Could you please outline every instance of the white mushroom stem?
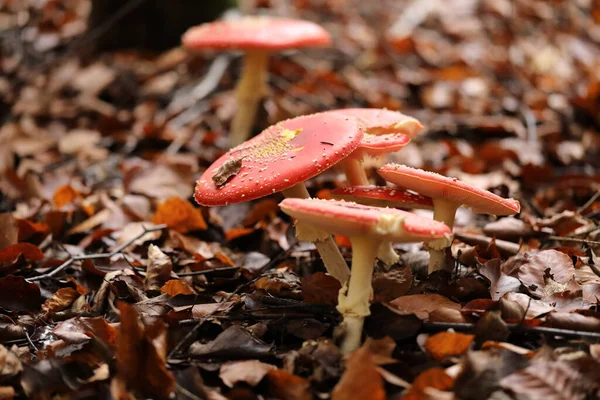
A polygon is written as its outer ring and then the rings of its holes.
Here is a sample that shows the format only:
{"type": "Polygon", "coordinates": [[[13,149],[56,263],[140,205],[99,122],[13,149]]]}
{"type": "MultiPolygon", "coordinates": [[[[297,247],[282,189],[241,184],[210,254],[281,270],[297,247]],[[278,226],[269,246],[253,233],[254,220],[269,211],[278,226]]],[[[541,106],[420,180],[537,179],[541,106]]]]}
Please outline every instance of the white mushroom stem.
{"type": "MultiPolygon", "coordinates": [[[[363,186],[370,185],[361,159],[360,159],[351,156],[343,160],[341,164],[349,184],[355,186],[363,186]]],[[[383,262],[388,270],[391,265],[395,264],[399,261],[400,257],[393,248],[392,243],[387,241],[381,243],[378,253],[377,258],[383,262]]]]}
{"type": "MultiPolygon", "coordinates": [[[[431,241],[426,244],[430,254],[429,273],[439,270],[444,269],[446,258],[446,249],[452,244],[452,236],[451,236],[431,241]]],[[[453,228],[456,212],[456,211],[460,205],[443,199],[433,199],[434,211],[433,219],[444,223],[451,229],[453,228]]]]}
{"type": "Polygon", "coordinates": [[[342,353],[346,354],[354,350],[360,346],[363,326],[365,317],[370,315],[369,303],[372,296],[372,278],[374,261],[380,244],[379,240],[368,238],[370,237],[349,237],[352,244],[352,269],[348,289],[346,294],[340,294],[338,307],[337,308],[344,318],[345,335],[341,345],[342,353]]]}
{"type": "MultiPolygon", "coordinates": [[[[343,285],[347,283],[350,276],[350,271],[341,253],[332,236],[327,232],[313,228],[308,224],[297,221],[296,228],[296,234],[299,239],[310,241],[314,243],[329,274],[338,280],[343,285]]],[[[309,198],[310,196],[303,182],[283,191],[282,192],[286,198],[309,198]]]]}
{"type": "Polygon", "coordinates": [[[262,50],[248,50],[244,58],[242,73],[235,90],[235,95],[237,103],[237,111],[231,124],[229,140],[232,147],[242,143],[247,140],[253,127],[260,101],[268,92],[267,77],[268,79],[268,68],[269,52],[262,50]]]}

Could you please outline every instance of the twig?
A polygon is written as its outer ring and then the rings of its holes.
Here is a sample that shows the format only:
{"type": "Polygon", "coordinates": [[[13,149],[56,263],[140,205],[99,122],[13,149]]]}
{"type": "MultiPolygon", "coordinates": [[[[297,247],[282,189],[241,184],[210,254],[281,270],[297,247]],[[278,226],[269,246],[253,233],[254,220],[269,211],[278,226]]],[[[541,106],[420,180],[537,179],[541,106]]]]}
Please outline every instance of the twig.
{"type": "Polygon", "coordinates": [[[45,274],[25,279],[29,282],[33,282],[52,277],[65,269],[73,263],[73,262],[91,259],[109,258],[120,253],[134,242],[149,233],[165,229],[168,226],[164,225],[157,225],[150,228],[144,228],[143,232],[142,232],[129,240],[118,246],[108,253],[101,253],[82,255],[70,255],[68,259],[55,269],[45,274]]]}
{"type": "Polygon", "coordinates": [[[600,245],[600,241],[596,241],[585,239],[571,237],[553,236],[548,236],[547,239],[553,240],[561,242],[562,241],[569,242],[573,242],[585,244],[600,245]]]}
{"type": "Polygon", "coordinates": [[[577,210],[577,214],[581,214],[590,206],[600,197],[600,189],[598,189],[594,195],[583,205],[577,210]]]}
{"type": "MultiPolygon", "coordinates": [[[[508,329],[513,333],[531,333],[546,334],[558,336],[573,337],[578,337],[592,339],[600,341],[600,332],[595,332],[579,331],[575,330],[556,328],[538,326],[536,327],[512,323],[507,325],[508,329]]],[[[475,329],[475,324],[467,323],[456,323],[434,322],[424,322],[422,326],[422,330],[433,332],[443,331],[449,329],[453,329],[457,331],[471,331],[475,329]]]]}

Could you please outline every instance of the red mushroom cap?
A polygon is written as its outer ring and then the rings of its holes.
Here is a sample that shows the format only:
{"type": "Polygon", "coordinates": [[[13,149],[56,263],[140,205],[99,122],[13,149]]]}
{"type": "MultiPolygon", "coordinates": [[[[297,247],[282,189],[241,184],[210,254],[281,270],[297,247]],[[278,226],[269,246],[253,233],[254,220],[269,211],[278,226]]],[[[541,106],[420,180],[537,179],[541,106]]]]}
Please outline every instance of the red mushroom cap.
{"type": "Polygon", "coordinates": [[[259,198],[291,187],[315,176],[342,160],[354,151],[359,144],[362,136],[362,129],[356,119],[322,113],[289,119],[273,125],[252,139],[232,149],[212,164],[198,180],[195,191],[195,199],[199,204],[211,206],[225,205],[259,198]],[[214,180],[215,175],[226,176],[226,183],[217,185],[214,180]]]}
{"type": "Polygon", "coordinates": [[[184,47],[196,49],[228,49],[247,50],[254,49],[279,50],[291,48],[325,46],[330,45],[331,38],[328,32],[318,25],[312,22],[304,20],[263,16],[246,16],[235,20],[222,20],[197,26],[191,28],[183,35],[182,40],[184,47]]]}
{"type": "Polygon", "coordinates": [[[416,119],[398,112],[384,109],[364,108],[350,108],[331,111],[329,112],[357,118],[363,123],[365,131],[364,135],[356,155],[361,157],[367,154],[373,156],[384,154],[400,150],[410,142],[410,138],[415,136],[423,127],[421,123],[416,119]]]}
{"type": "Polygon", "coordinates": [[[377,171],[384,179],[397,185],[411,190],[415,190],[433,199],[442,198],[454,203],[472,208],[475,213],[501,215],[511,215],[520,211],[520,203],[512,198],[505,199],[485,190],[470,185],[455,178],[446,177],[439,174],[396,164],[386,164],[377,171]]]}
{"type": "Polygon", "coordinates": [[[349,186],[334,189],[331,192],[332,197],[336,199],[355,202],[366,205],[382,207],[391,207],[413,209],[433,209],[433,203],[431,198],[402,189],[384,186],[349,186]]]}
{"type": "Polygon", "coordinates": [[[438,238],[451,233],[450,228],[443,223],[415,215],[408,212],[396,209],[375,207],[349,202],[334,200],[288,198],[282,201],[279,205],[283,211],[301,221],[308,223],[328,232],[343,234],[349,236],[378,236],[383,240],[406,241],[418,241],[438,238]]]}

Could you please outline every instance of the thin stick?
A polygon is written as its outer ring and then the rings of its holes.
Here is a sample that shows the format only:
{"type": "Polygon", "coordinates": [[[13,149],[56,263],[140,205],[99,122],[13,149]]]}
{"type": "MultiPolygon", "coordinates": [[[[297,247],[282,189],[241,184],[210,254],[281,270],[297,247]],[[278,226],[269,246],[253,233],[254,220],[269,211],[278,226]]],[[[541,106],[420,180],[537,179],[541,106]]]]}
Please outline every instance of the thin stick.
{"type": "MultiPolygon", "coordinates": [[[[539,327],[526,326],[519,324],[512,323],[507,325],[508,329],[513,333],[535,333],[569,337],[577,337],[600,340],[600,332],[595,332],[579,331],[575,330],[556,328],[537,326],[539,327]]],[[[432,332],[443,331],[449,329],[453,329],[457,331],[471,331],[475,329],[475,324],[467,323],[455,323],[433,322],[424,322],[421,329],[432,332]]]]}
{"type": "Polygon", "coordinates": [[[600,189],[598,189],[598,191],[583,205],[577,210],[577,214],[581,214],[590,206],[600,197],[600,189]]]}
{"type": "Polygon", "coordinates": [[[600,245],[600,241],[596,241],[578,238],[570,237],[552,236],[548,236],[547,239],[554,240],[556,241],[573,242],[585,244],[600,245]]]}
{"type": "Polygon", "coordinates": [[[110,252],[106,253],[101,253],[82,255],[70,255],[68,259],[55,269],[45,274],[25,279],[29,282],[33,282],[52,277],[65,269],[73,263],[73,262],[91,259],[109,258],[122,252],[122,250],[129,246],[134,242],[149,233],[161,230],[166,229],[167,225],[161,224],[163,225],[157,225],[150,228],[144,228],[143,232],[142,232],[129,240],[118,246],[110,252]]]}

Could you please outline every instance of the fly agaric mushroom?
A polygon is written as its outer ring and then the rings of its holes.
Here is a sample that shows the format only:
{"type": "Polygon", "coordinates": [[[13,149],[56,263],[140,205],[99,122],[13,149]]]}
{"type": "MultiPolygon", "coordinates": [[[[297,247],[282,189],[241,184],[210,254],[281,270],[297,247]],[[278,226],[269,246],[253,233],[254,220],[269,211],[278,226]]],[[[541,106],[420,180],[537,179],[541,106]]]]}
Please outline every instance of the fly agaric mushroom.
{"type": "MultiPolygon", "coordinates": [[[[451,228],[453,228],[456,210],[461,206],[470,207],[475,213],[499,215],[511,215],[520,212],[520,203],[512,198],[506,199],[485,190],[477,188],[455,178],[446,177],[439,174],[396,164],[386,164],[377,171],[386,181],[391,182],[401,187],[417,191],[433,199],[434,213],[434,219],[443,222],[451,228]]],[[[452,240],[448,238],[428,243],[430,254],[429,274],[444,267],[446,249],[450,246],[452,240]]]]}
{"type": "Polygon", "coordinates": [[[238,109],[231,125],[230,143],[233,147],[243,142],[248,138],[255,120],[259,102],[268,93],[268,59],[271,52],[293,48],[325,46],[330,45],[331,38],[327,31],[318,25],[309,21],[294,19],[259,16],[246,16],[238,19],[218,21],[204,24],[191,28],[182,36],[183,46],[192,49],[241,50],[246,52],[242,74],[238,82],[235,93],[238,109]]]}
{"type": "Polygon", "coordinates": [[[374,261],[379,247],[382,241],[410,242],[427,240],[442,237],[452,231],[443,223],[431,220],[397,209],[375,207],[335,200],[307,199],[295,199],[289,198],[282,201],[279,205],[282,210],[299,221],[313,225],[325,231],[349,236],[352,246],[352,266],[350,279],[346,294],[340,293],[338,309],[343,316],[346,333],[341,346],[342,352],[347,353],[359,347],[364,319],[370,314],[369,301],[372,294],[371,285],[374,261]]]}
{"type": "MultiPolygon", "coordinates": [[[[410,142],[410,138],[414,136],[422,129],[422,125],[417,119],[405,115],[399,112],[384,109],[362,108],[351,108],[331,111],[327,113],[357,118],[362,124],[365,131],[360,145],[352,154],[340,163],[350,185],[370,185],[363,164],[364,157],[368,155],[374,157],[399,150],[410,142]]],[[[394,250],[391,243],[386,243],[381,246],[378,258],[388,266],[397,262],[399,257],[394,250]]]]}
{"type": "MultiPolygon", "coordinates": [[[[391,187],[369,186],[351,186],[338,188],[331,191],[331,196],[335,199],[349,201],[372,206],[381,207],[389,207],[405,209],[433,209],[433,203],[431,198],[401,189],[391,187]]],[[[388,267],[398,262],[400,257],[394,250],[391,243],[385,242],[380,247],[377,257],[388,267]]]]}
{"type": "Polygon", "coordinates": [[[410,141],[424,126],[416,119],[398,112],[384,109],[360,108],[351,108],[329,111],[328,113],[337,114],[357,118],[363,125],[365,131],[360,145],[351,156],[345,159],[341,165],[351,185],[369,185],[362,162],[365,156],[377,156],[397,151],[407,145],[410,141]]]}
{"type": "MultiPolygon", "coordinates": [[[[363,134],[359,123],[356,119],[322,113],[289,119],[274,125],[248,141],[232,149],[212,164],[203,174],[197,182],[194,198],[199,204],[207,206],[221,206],[255,199],[281,191],[287,197],[309,197],[304,182],[336,164],[353,152],[359,144],[363,134]]],[[[347,281],[349,274],[348,267],[330,234],[315,230],[304,224],[298,224],[297,229],[298,238],[314,242],[329,273],[343,284],[347,281]]]]}

